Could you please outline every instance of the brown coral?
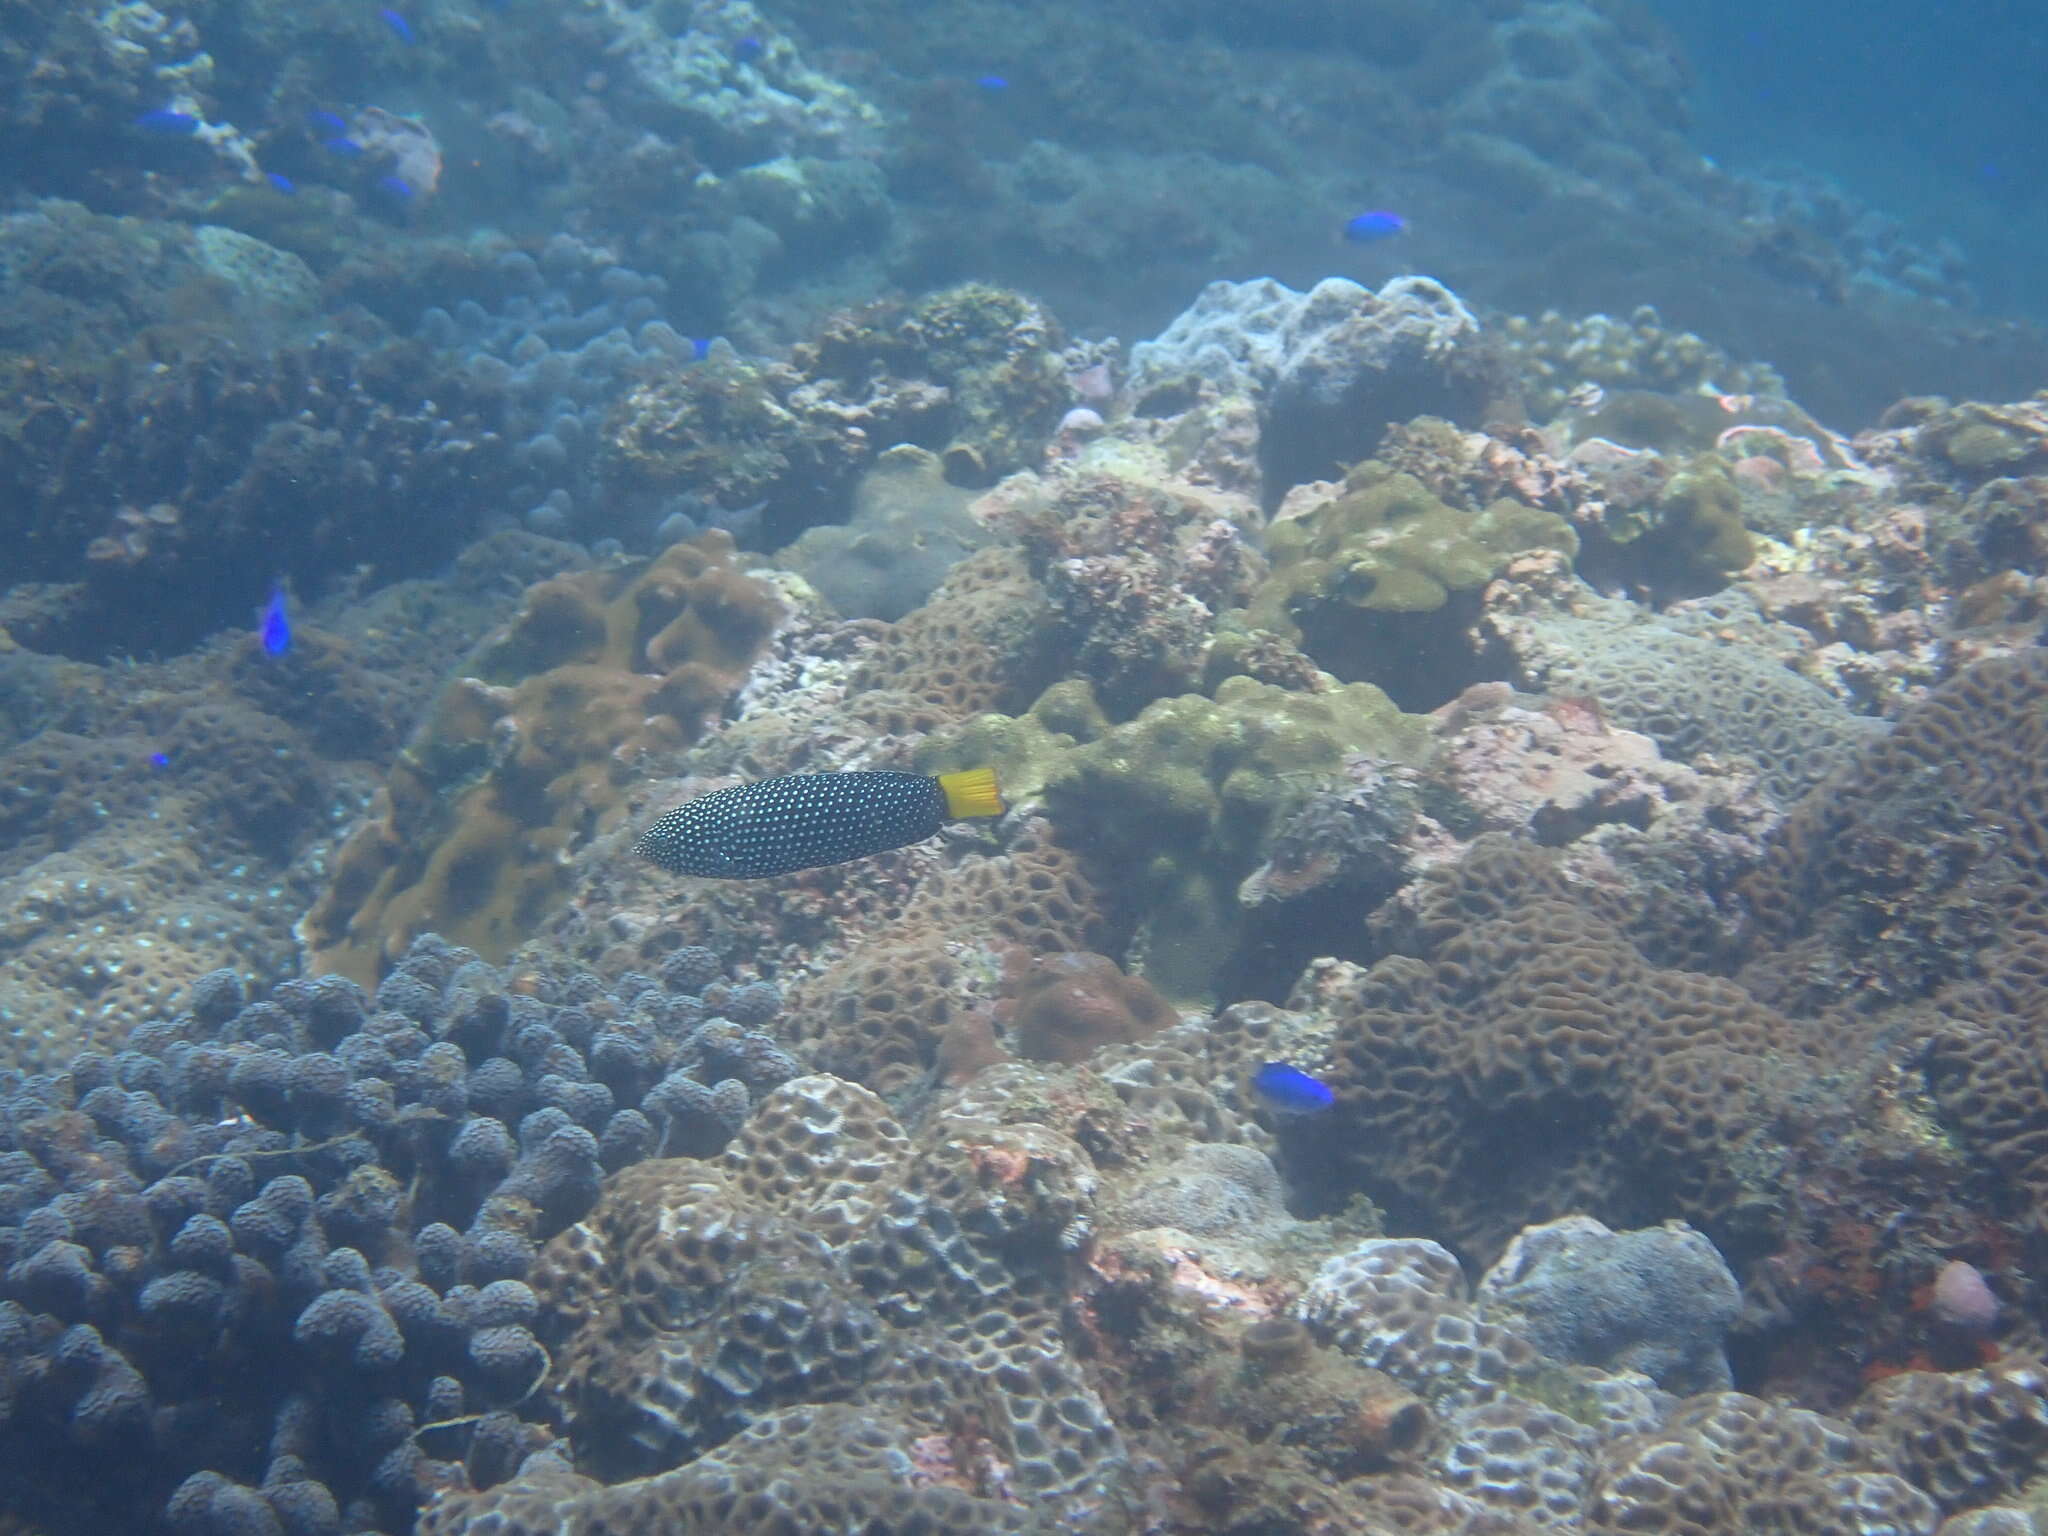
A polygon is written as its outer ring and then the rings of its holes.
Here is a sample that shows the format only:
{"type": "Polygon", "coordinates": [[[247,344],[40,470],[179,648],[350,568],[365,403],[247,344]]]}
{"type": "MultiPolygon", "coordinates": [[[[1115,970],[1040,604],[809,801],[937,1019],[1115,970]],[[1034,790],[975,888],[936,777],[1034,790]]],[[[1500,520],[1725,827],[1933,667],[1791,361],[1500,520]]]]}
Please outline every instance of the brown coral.
{"type": "Polygon", "coordinates": [[[1085,1219],[1094,1188],[1084,1153],[1042,1125],[1001,1126],[945,1115],[913,1143],[869,1091],[819,1074],[781,1085],[720,1158],[642,1163],[614,1179],[595,1211],[549,1243],[534,1276],[559,1368],[551,1388],[591,1466],[609,1475],[652,1473],[697,1454],[696,1472],[792,1431],[790,1415],[834,1399],[861,1399],[882,1466],[852,1468],[904,1489],[918,1438],[953,1433],[959,1451],[943,1482],[986,1483],[967,1463],[992,1456],[1021,1493],[1082,1498],[1121,1462],[1120,1439],[1065,1348],[1055,1316],[1040,1303],[1061,1270],[1061,1235],[1085,1219]]]}
{"type": "Polygon", "coordinates": [[[1033,956],[1014,951],[1005,966],[998,1016],[1007,1026],[1017,1053],[1027,1059],[1071,1063],[1084,1061],[1105,1045],[1135,1042],[1175,1022],[1178,1015],[1144,978],[1126,975],[1109,957],[1082,951],[1033,956]]]}
{"type": "Polygon", "coordinates": [[[316,966],[371,980],[420,933],[429,929],[497,958],[526,938],[564,889],[565,859],[617,812],[645,754],[677,750],[695,735],[739,685],[754,654],[782,616],[779,598],[737,568],[729,536],[713,534],[671,548],[647,566],[560,576],[535,585],[512,622],[485,644],[444,692],[390,777],[377,814],[339,852],[332,883],[305,923],[316,966]]]}
{"type": "Polygon", "coordinates": [[[1052,612],[1043,592],[1022,568],[1016,552],[994,548],[963,559],[928,602],[887,627],[879,641],[856,665],[848,684],[850,694],[880,689],[908,696],[954,721],[985,711],[1019,709],[1049,680],[1046,648],[1052,612]]]}
{"type": "MultiPolygon", "coordinates": [[[[1335,1031],[1328,1079],[1338,1098],[1317,1146],[1361,1149],[1359,1171],[1375,1198],[1467,1249],[1490,1257],[1521,1223],[1583,1210],[1616,1224],[1643,1225],[1680,1213],[1726,1245],[1754,1242],[1783,1153],[1762,1110],[1818,1053],[1804,1026],[1771,1012],[1725,979],[1653,966],[1597,906],[1549,894],[1554,864],[1538,851],[1499,845],[1427,879],[1419,904],[1417,955],[1386,959],[1370,970],[1326,961],[1306,973],[1289,1006],[1317,1010],[1335,1031]]],[[[1343,1160],[1342,1151],[1305,1172],[1327,1178],[1343,1160]]]]}

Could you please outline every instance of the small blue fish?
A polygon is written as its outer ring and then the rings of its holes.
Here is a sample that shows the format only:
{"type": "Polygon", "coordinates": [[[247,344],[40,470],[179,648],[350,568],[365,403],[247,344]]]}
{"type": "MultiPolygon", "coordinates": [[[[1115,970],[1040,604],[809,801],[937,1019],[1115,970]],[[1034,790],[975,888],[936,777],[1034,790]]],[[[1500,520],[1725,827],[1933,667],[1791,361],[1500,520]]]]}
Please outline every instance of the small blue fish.
{"type": "Polygon", "coordinates": [[[1407,222],[1400,214],[1386,210],[1371,210],[1356,215],[1346,222],[1343,233],[1347,241],[1358,244],[1370,244],[1399,235],[1407,229],[1407,222]]]}
{"type": "Polygon", "coordinates": [[[277,191],[287,196],[296,195],[297,187],[287,176],[277,172],[267,172],[264,179],[277,191]]]}
{"type": "Polygon", "coordinates": [[[344,136],[337,136],[324,141],[323,147],[329,151],[345,158],[359,158],[365,151],[363,145],[351,138],[344,136]]]}
{"type": "Polygon", "coordinates": [[[196,132],[201,125],[200,119],[192,114],[169,108],[157,108],[140,114],[134,120],[134,125],[145,132],[170,137],[188,136],[196,132]]]}
{"type": "Polygon", "coordinates": [[[415,34],[404,16],[394,9],[387,7],[379,8],[379,16],[403,44],[412,45],[415,41],[415,34]]]}
{"type": "Polygon", "coordinates": [[[333,112],[315,108],[309,109],[306,115],[309,123],[312,127],[330,135],[346,135],[349,126],[345,119],[333,112]]]}
{"type": "Polygon", "coordinates": [[[171,759],[166,752],[159,750],[149,754],[148,760],[152,767],[159,769],[167,768],[170,764],[171,759]]]}
{"type": "Polygon", "coordinates": [[[293,636],[288,609],[288,598],[282,586],[274,586],[261,614],[258,632],[264,652],[273,658],[285,656],[291,648],[293,636]]]}
{"type": "Polygon", "coordinates": [[[1007,89],[1010,83],[1007,78],[999,74],[989,73],[977,77],[975,84],[981,89],[988,92],[999,92],[1007,89]]]}
{"type": "Polygon", "coordinates": [[[708,337],[697,337],[690,340],[692,359],[696,361],[703,361],[708,355],[714,338],[708,337]]]}
{"type": "Polygon", "coordinates": [[[1252,1084],[1254,1091],[1267,1106],[1281,1113],[1293,1115],[1309,1115],[1328,1109],[1334,1101],[1333,1090],[1319,1079],[1284,1063],[1268,1062],[1253,1075],[1252,1084]]]}
{"type": "Polygon", "coordinates": [[[398,202],[407,203],[412,201],[416,195],[414,187],[398,175],[386,175],[377,179],[375,185],[377,189],[398,202]]]}
{"type": "Polygon", "coordinates": [[[740,38],[734,45],[733,52],[738,59],[744,62],[751,62],[760,56],[765,50],[765,45],[759,37],[750,35],[740,38]]]}

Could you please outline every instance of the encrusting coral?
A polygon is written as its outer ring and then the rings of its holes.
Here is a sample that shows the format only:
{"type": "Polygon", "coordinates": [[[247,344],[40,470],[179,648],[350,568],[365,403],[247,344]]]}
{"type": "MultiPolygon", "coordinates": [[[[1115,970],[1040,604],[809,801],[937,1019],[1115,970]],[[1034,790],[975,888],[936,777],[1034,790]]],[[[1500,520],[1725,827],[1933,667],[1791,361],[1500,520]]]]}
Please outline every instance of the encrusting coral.
{"type": "Polygon", "coordinates": [[[329,890],[304,923],[306,940],[321,964],[373,982],[419,933],[433,928],[498,959],[524,939],[564,888],[566,858],[618,812],[641,761],[680,749],[717,716],[785,611],[775,592],[736,567],[730,537],[716,533],[673,547],[649,564],[559,576],[531,587],[512,621],[470,657],[399,758],[374,817],[340,851],[329,890]]]}

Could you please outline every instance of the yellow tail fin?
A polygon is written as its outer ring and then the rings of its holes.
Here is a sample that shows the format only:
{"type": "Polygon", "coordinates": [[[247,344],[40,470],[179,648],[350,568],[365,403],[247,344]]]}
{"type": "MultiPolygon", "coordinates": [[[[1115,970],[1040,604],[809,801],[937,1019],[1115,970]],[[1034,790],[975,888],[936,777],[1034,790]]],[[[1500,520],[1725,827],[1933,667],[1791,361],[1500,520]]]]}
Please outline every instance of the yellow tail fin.
{"type": "Polygon", "coordinates": [[[953,819],[1000,816],[1008,810],[1001,798],[995,770],[990,766],[939,775],[939,783],[946,796],[948,816],[953,819]]]}

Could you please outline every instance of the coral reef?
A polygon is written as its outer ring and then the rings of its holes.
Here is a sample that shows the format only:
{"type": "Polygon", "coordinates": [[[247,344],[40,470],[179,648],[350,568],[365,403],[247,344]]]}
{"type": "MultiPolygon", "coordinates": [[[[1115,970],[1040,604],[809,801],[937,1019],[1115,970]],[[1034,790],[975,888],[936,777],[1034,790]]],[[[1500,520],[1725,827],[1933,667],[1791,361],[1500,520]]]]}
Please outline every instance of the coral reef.
{"type": "Polygon", "coordinates": [[[465,648],[504,611],[503,573],[537,553],[515,534],[503,545],[475,551],[462,573],[432,591],[401,583],[356,606],[301,612],[294,649],[274,658],[247,632],[193,655],[146,663],[56,665],[28,650],[0,651],[0,696],[8,700],[0,764],[9,788],[0,798],[0,1064],[30,1071],[55,1070],[81,1048],[116,1048],[134,1026],[172,1006],[200,976],[227,965],[259,985],[284,977],[298,964],[292,926],[322,886],[331,836],[362,807],[368,784],[438,681],[433,652],[465,648]]]}
{"type": "Polygon", "coordinates": [[[1133,347],[1131,388],[1141,414],[1179,415],[1207,392],[1250,397],[1261,411],[1260,454],[1270,504],[1289,486],[1327,477],[1331,470],[1372,453],[1385,427],[1424,413],[1476,425],[1503,382],[1496,354],[1476,318],[1454,293],[1427,278],[1406,277],[1391,280],[1376,294],[1345,278],[1326,278],[1304,295],[1267,278],[1251,283],[1212,282],[1193,305],[1157,338],[1133,347]]]}
{"type": "MultiPolygon", "coordinates": [[[[476,533],[510,485],[500,396],[437,358],[382,335],[365,317],[314,340],[262,350],[240,339],[278,329],[252,322],[240,330],[235,305],[260,303],[253,278],[198,278],[188,239],[152,241],[77,213],[40,216],[48,231],[10,230],[25,282],[89,290],[95,263],[132,265],[140,271],[108,280],[133,306],[90,327],[67,328],[73,349],[16,376],[4,419],[5,536],[22,551],[18,579],[65,583],[61,612],[44,623],[37,644],[94,660],[125,651],[175,650],[239,617],[281,575],[316,595],[359,562],[375,562],[393,579],[434,570],[476,533]],[[219,315],[173,323],[173,302],[147,285],[175,286],[182,282],[226,292],[219,315]],[[137,331],[165,330],[162,365],[134,355],[109,368],[106,360],[137,331]]],[[[17,340],[29,350],[58,316],[45,314],[17,340]]]]}
{"type": "Polygon", "coordinates": [[[1730,174],[1689,139],[1682,59],[1638,7],[1570,1],[978,8],[955,29],[885,0],[595,0],[558,16],[520,7],[65,9],[18,5],[0,48],[11,204],[0,233],[0,530],[22,554],[0,621],[0,1523],[195,1536],[601,1531],[1556,1532],[2031,1529],[2044,1464],[2042,1059],[2048,435],[2039,334],[1977,314],[1966,263],[1811,179],[1730,174]],[[759,881],[683,880],[630,857],[634,832],[684,795],[780,772],[997,768],[1010,810],[866,859],[759,881]],[[1290,1114],[1257,1088],[1269,1061],[1322,1080],[1329,1107],[1290,1114]],[[274,587],[292,635],[247,633],[274,587]],[[1845,437],[1906,379],[1923,393],[1845,437]]]}

